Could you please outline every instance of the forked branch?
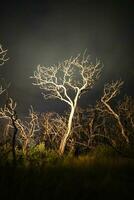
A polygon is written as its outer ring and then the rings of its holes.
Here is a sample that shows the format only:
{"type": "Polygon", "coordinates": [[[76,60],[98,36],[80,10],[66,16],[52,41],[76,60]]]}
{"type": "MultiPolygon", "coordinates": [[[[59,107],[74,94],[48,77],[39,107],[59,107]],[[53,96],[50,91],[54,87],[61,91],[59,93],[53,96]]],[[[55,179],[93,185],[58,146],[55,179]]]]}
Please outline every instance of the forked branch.
{"type": "Polygon", "coordinates": [[[116,113],[113,109],[110,104],[110,100],[115,97],[116,97],[116,96],[120,91],[121,86],[123,85],[123,81],[118,80],[114,82],[109,83],[111,84],[106,84],[104,87],[104,92],[102,98],[101,96],[101,101],[103,104],[107,112],[113,116],[116,120],[120,129],[122,135],[126,142],[129,143],[129,139],[125,132],[124,128],[121,122],[119,114],[116,113]]]}

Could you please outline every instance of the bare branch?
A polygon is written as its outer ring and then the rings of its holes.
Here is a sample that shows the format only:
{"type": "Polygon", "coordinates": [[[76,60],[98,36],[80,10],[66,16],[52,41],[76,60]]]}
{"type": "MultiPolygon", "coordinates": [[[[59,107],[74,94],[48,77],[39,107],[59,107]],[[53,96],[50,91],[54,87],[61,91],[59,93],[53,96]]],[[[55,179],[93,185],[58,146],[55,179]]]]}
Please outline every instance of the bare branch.
{"type": "Polygon", "coordinates": [[[0,66],[3,65],[4,65],[4,63],[10,58],[6,58],[7,52],[7,48],[5,51],[2,47],[2,45],[0,45],[0,66]]]}
{"type": "Polygon", "coordinates": [[[16,135],[18,130],[16,124],[17,118],[16,109],[17,103],[12,100],[14,99],[10,98],[7,101],[6,106],[5,104],[4,108],[0,108],[0,118],[4,118],[9,120],[9,124],[8,124],[6,132],[7,130],[8,132],[10,127],[14,129],[12,140],[12,145],[13,161],[15,165],[16,163],[16,153],[15,149],[16,143],[16,135]]]}
{"type": "Polygon", "coordinates": [[[129,130],[129,135],[131,131],[132,133],[134,129],[134,99],[131,97],[127,96],[126,95],[121,103],[120,101],[117,108],[119,115],[122,115],[125,119],[126,120],[128,121],[132,129],[133,130],[129,130]]]}
{"type": "Polygon", "coordinates": [[[6,89],[4,89],[1,85],[0,87],[0,95],[6,91],[6,89]]]}
{"type": "MultiPolygon", "coordinates": [[[[1,43],[0,46],[0,66],[4,65],[4,64],[9,58],[6,57],[7,53],[7,49],[5,50],[3,49],[1,43]]],[[[0,95],[6,91],[5,87],[4,89],[3,87],[4,86],[0,86],[0,95]]]]}
{"type": "Polygon", "coordinates": [[[129,139],[125,132],[124,128],[121,122],[120,117],[112,108],[109,103],[109,101],[113,98],[120,92],[120,88],[123,84],[123,81],[119,80],[115,81],[117,82],[113,82],[109,84],[106,84],[104,87],[104,93],[101,99],[101,101],[105,107],[109,114],[111,114],[116,120],[117,121],[121,131],[121,133],[126,142],[129,143],[129,139]]]}
{"type": "Polygon", "coordinates": [[[29,113],[28,120],[24,122],[23,121],[19,119],[16,121],[16,125],[19,131],[19,134],[20,138],[23,142],[23,153],[26,154],[27,154],[27,151],[29,146],[31,142],[34,138],[35,137],[35,133],[39,131],[40,130],[38,118],[38,115],[34,110],[32,106],[31,107],[29,110],[29,113]]]}

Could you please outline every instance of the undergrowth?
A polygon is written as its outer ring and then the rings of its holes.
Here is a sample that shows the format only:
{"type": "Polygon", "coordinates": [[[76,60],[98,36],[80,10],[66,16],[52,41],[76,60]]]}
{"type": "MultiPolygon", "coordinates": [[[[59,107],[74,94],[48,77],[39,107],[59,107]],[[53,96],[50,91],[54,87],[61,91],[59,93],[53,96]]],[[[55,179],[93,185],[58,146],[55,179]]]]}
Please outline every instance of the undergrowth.
{"type": "Polygon", "coordinates": [[[76,157],[72,154],[67,154],[60,158],[57,153],[52,151],[47,151],[40,145],[37,149],[32,149],[29,155],[25,156],[18,151],[16,167],[12,163],[11,154],[7,157],[1,156],[0,163],[0,186],[1,190],[0,195],[0,199],[9,199],[12,197],[19,200],[24,199],[73,199],[71,200],[80,199],[84,200],[92,198],[95,199],[114,199],[119,198],[126,199],[133,195],[134,175],[134,159],[125,158],[120,156],[111,148],[107,146],[99,146],[94,150],[85,155],[80,155],[76,157]]]}

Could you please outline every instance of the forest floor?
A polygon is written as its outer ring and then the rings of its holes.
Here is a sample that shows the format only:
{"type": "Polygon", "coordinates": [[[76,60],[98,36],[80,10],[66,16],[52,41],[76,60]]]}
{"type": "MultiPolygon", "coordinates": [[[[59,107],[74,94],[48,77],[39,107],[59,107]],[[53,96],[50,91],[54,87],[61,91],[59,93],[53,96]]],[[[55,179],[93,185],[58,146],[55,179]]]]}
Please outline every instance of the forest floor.
{"type": "Polygon", "coordinates": [[[101,199],[134,199],[134,159],[128,158],[123,157],[115,155],[111,155],[108,153],[104,154],[104,155],[96,151],[96,153],[92,153],[85,155],[81,155],[77,157],[71,156],[64,156],[64,158],[57,159],[51,159],[46,162],[34,160],[28,162],[24,164],[19,161],[16,166],[12,165],[11,162],[4,162],[4,165],[1,159],[0,168],[0,198],[1,200],[14,198],[14,200],[29,199],[63,199],[72,200],[79,199],[83,200],[96,199],[100,200],[101,199]]]}

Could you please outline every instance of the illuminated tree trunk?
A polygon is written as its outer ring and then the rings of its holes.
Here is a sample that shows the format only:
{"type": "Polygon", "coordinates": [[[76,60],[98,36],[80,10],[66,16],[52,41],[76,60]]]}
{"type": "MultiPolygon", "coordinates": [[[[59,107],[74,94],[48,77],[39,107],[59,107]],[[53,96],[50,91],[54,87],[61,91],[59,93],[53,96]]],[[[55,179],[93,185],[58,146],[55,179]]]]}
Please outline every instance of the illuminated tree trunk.
{"type": "Polygon", "coordinates": [[[63,137],[60,144],[59,150],[59,154],[62,155],[64,154],[66,144],[69,137],[71,133],[72,124],[73,118],[77,104],[78,98],[80,93],[79,91],[76,95],[75,100],[74,98],[74,103],[75,104],[71,105],[71,110],[68,122],[67,131],[63,137]]]}

